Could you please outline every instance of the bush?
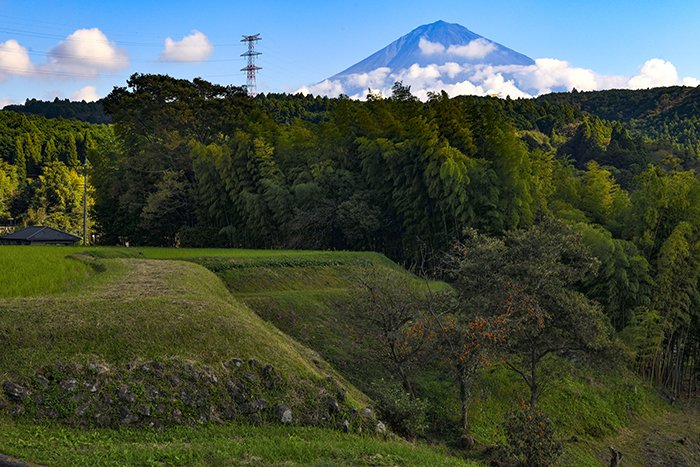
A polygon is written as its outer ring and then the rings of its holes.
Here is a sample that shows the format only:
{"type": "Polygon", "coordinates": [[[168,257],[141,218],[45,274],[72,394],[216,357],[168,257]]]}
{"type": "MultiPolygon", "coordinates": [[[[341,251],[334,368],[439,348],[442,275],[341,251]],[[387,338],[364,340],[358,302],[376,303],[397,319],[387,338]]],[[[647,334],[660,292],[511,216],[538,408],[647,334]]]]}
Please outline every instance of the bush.
{"type": "Polygon", "coordinates": [[[507,414],[504,426],[508,444],[506,448],[506,453],[517,465],[530,466],[543,466],[552,465],[562,453],[562,444],[555,439],[552,421],[538,408],[521,401],[516,407],[507,414]]]}
{"type": "Polygon", "coordinates": [[[400,435],[408,437],[415,437],[423,434],[428,426],[426,413],[428,409],[428,403],[418,398],[414,398],[404,390],[400,384],[382,379],[380,381],[371,383],[370,393],[377,403],[378,410],[382,418],[389,424],[393,431],[400,435]]]}

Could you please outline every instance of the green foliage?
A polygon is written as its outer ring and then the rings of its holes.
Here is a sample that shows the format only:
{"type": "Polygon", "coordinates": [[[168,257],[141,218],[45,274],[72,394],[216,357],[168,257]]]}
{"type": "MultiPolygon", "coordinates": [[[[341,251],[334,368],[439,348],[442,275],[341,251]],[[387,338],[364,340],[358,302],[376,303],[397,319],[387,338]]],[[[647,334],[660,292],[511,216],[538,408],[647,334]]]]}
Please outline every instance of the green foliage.
{"type": "Polygon", "coordinates": [[[428,402],[412,396],[400,384],[381,379],[371,383],[367,392],[374,399],[381,416],[397,434],[411,438],[423,435],[428,427],[427,415],[428,402]]]}
{"type": "Polygon", "coordinates": [[[105,112],[101,100],[93,102],[73,102],[66,99],[61,100],[56,98],[52,101],[45,101],[34,99],[27,99],[24,104],[17,104],[5,106],[4,110],[14,111],[14,112],[44,116],[48,118],[74,119],[86,122],[99,124],[104,123],[110,123],[111,119],[105,112]]]}
{"type": "MultiPolygon", "coordinates": [[[[559,94],[517,100],[431,94],[427,103],[418,102],[403,83],[396,83],[391,98],[371,98],[367,102],[311,96],[269,94],[250,97],[241,88],[153,75],[135,75],[103,101],[115,124],[109,127],[62,119],[51,119],[0,111],[0,222],[12,224],[45,223],[74,232],[80,228],[79,165],[88,158],[92,227],[103,244],[284,248],[378,251],[417,269],[433,271],[441,256],[471,228],[501,239],[518,229],[526,230],[550,215],[575,225],[601,264],[599,274],[578,277],[570,286],[601,305],[615,329],[629,333],[639,370],[677,391],[698,371],[700,332],[697,255],[700,213],[698,89],[679,87],[649,90],[559,94]],[[641,357],[656,347],[656,363],[641,357]]],[[[48,115],[52,109],[89,113],[100,106],[57,103],[27,102],[23,110],[36,105],[48,115]]],[[[583,305],[583,296],[577,294],[570,305],[583,305]]]]}
{"type": "Polygon", "coordinates": [[[15,197],[20,185],[17,167],[0,160],[0,221],[10,217],[10,208],[11,200],[15,197]]]}
{"type": "MultiPolygon", "coordinates": [[[[90,148],[105,138],[111,132],[107,127],[63,119],[49,120],[42,117],[28,116],[0,110],[0,223],[14,225],[43,224],[73,232],[82,231],[82,171],[81,166],[90,148]]],[[[89,204],[92,205],[92,189],[88,181],[89,204]]]]}
{"type": "Polygon", "coordinates": [[[635,242],[642,248],[649,258],[654,258],[658,253],[662,243],[666,240],[679,222],[688,221],[696,225],[700,225],[700,182],[693,172],[675,171],[667,172],[656,166],[651,166],[639,176],[639,189],[635,191],[632,197],[632,216],[636,221],[630,226],[633,230],[635,242]]]}
{"type": "Polygon", "coordinates": [[[487,316],[507,316],[504,338],[511,357],[506,359],[507,364],[529,387],[531,404],[536,406],[541,384],[539,370],[544,358],[551,354],[571,355],[577,352],[590,353],[603,349],[610,343],[607,322],[598,305],[576,290],[574,285],[589,274],[595,274],[598,264],[583,244],[579,235],[561,222],[549,220],[527,230],[511,232],[502,239],[490,237],[471,231],[463,243],[457,245],[446,266],[446,272],[456,288],[463,313],[470,314],[476,309],[487,316]]]}
{"type": "MultiPolygon", "coordinates": [[[[43,173],[32,185],[34,195],[30,203],[26,216],[26,223],[34,225],[48,225],[66,231],[76,233],[81,232],[83,221],[83,191],[84,185],[83,178],[79,174],[62,163],[54,160],[43,167],[43,173]]],[[[91,209],[93,202],[91,192],[87,199],[87,209],[91,209]]]]}
{"type": "Polygon", "coordinates": [[[541,466],[554,464],[562,452],[562,445],[556,438],[552,422],[541,409],[531,406],[524,402],[520,402],[507,416],[504,425],[508,445],[506,449],[509,455],[516,461],[517,465],[528,466],[541,466]]]}
{"type": "Polygon", "coordinates": [[[614,238],[610,232],[599,226],[580,223],[575,225],[576,230],[581,233],[583,242],[591,251],[600,264],[597,274],[584,277],[582,281],[583,288],[589,296],[602,305],[606,313],[615,327],[619,331],[631,323],[635,316],[635,311],[640,307],[648,307],[651,303],[653,281],[651,275],[649,263],[632,242],[614,238]]]}
{"type": "Polygon", "coordinates": [[[553,160],[550,154],[538,153],[533,159],[498,106],[468,103],[435,96],[427,106],[410,97],[410,90],[399,83],[391,99],[366,102],[316,100],[304,97],[268,96],[249,101],[233,88],[217,87],[199,79],[191,82],[153,75],[133,75],[126,88],[118,88],[105,99],[105,108],[112,113],[121,148],[113,165],[101,166],[96,176],[98,216],[110,230],[105,238],[114,243],[120,238],[142,243],[174,244],[172,239],[181,228],[202,227],[218,229],[229,245],[260,247],[344,248],[381,250],[395,258],[419,263],[425,255],[444,250],[468,226],[480,226],[495,232],[532,223],[553,192],[551,181],[553,160]],[[170,220],[170,235],[147,232],[161,222],[142,223],[154,213],[152,200],[164,199],[162,173],[179,173],[182,183],[168,190],[183,205],[170,220]],[[324,112],[326,119],[316,120],[317,112],[324,112]]]}
{"type": "MultiPolygon", "coordinates": [[[[255,250],[132,248],[74,248],[0,247],[0,258],[12,249],[21,253],[1,270],[10,272],[22,267],[22,253],[78,265],[84,263],[65,259],[65,254],[84,251],[107,267],[103,274],[86,265],[87,274],[52,289],[61,295],[45,296],[40,286],[21,294],[41,296],[2,301],[0,309],[7,310],[10,333],[1,335],[12,339],[0,363],[25,368],[28,375],[36,365],[48,364],[46,347],[62,359],[79,352],[78,360],[99,357],[127,363],[137,354],[153,360],[172,354],[213,365],[224,356],[253,356],[284,371],[312,375],[319,371],[335,375],[319,356],[328,360],[360,388],[370,392],[371,383],[391,376],[369,357],[365,339],[368,331],[349,310],[349,291],[373,264],[406,276],[402,270],[382,256],[368,253],[255,250]],[[215,278],[195,265],[174,261],[150,261],[143,258],[186,260],[213,268],[233,293],[232,299],[215,278]],[[279,331],[250,313],[248,307],[319,353],[313,352],[281,337],[279,331]],[[47,345],[44,335],[53,336],[47,345]]],[[[61,464],[47,453],[57,452],[55,459],[81,460],[120,455],[120,462],[140,463],[153,458],[185,459],[189,465],[205,461],[214,449],[224,452],[214,459],[233,459],[245,445],[245,453],[275,462],[298,458],[301,463],[327,458],[329,439],[348,440],[333,462],[355,459],[372,464],[389,458],[389,462],[443,464],[445,458],[431,450],[419,455],[362,447],[377,440],[334,432],[310,429],[309,440],[318,440],[320,444],[294,443],[294,449],[285,447],[291,433],[306,432],[307,428],[256,427],[231,425],[164,429],[157,433],[139,429],[79,431],[80,435],[104,441],[75,451],[77,431],[52,425],[32,425],[3,419],[0,433],[32,440],[31,445],[3,442],[3,446],[16,446],[6,452],[27,459],[61,464]],[[264,440],[273,433],[281,434],[271,445],[264,440]],[[250,439],[242,433],[262,433],[250,439]]],[[[567,443],[566,451],[593,456],[584,441],[591,436],[606,436],[632,423],[637,415],[652,415],[666,408],[643,383],[622,369],[568,363],[556,357],[546,363],[559,380],[541,395],[540,406],[550,415],[562,439],[582,437],[581,444],[567,443]]],[[[524,386],[508,369],[500,365],[482,369],[474,385],[470,407],[472,432],[479,443],[491,445],[503,442],[504,436],[499,420],[521,396],[524,386]]],[[[435,363],[415,374],[421,402],[415,408],[410,399],[398,398],[397,413],[407,410],[418,415],[424,407],[429,428],[422,435],[445,440],[458,422],[458,395],[452,382],[446,380],[447,368],[435,363]]],[[[53,270],[62,279],[58,264],[38,264],[35,273],[53,270]]],[[[414,278],[406,283],[422,291],[427,284],[414,278]]],[[[448,286],[430,282],[433,292],[448,286]]],[[[424,448],[400,444],[415,453],[424,448]]],[[[353,400],[364,400],[353,392],[353,400]]]]}

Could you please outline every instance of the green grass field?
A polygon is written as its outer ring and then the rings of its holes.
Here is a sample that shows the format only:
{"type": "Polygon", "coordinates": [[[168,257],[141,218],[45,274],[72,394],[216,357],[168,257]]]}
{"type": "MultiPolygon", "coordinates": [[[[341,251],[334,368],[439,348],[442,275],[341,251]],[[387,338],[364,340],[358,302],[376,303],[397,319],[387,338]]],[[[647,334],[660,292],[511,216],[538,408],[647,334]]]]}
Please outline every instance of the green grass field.
{"type": "MultiPolygon", "coordinates": [[[[104,362],[114,366],[136,361],[165,360],[173,357],[215,367],[232,358],[253,359],[271,364],[287,377],[286,391],[310,392],[304,381],[324,381],[331,377],[345,387],[350,403],[362,409],[370,401],[314,352],[286,336],[231,295],[218,276],[197,263],[207,262],[213,270],[218,262],[248,267],[252,260],[267,265],[356,265],[377,262],[392,264],[378,254],[233,250],[193,250],[39,247],[0,247],[3,264],[0,283],[9,284],[0,297],[0,336],[4,348],[0,356],[0,380],[28,378],[38,369],[65,362],[104,362]],[[22,279],[31,273],[31,280],[22,279]]],[[[0,453],[55,465],[93,464],[97,465],[166,463],[172,465],[255,463],[258,458],[268,462],[352,464],[400,463],[460,465],[459,460],[424,446],[413,446],[401,441],[384,442],[373,436],[346,435],[334,430],[293,427],[254,427],[247,425],[206,425],[195,428],[182,427],[160,431],[132,428],[125,430],[89,430],[3,418],[0,422],[0,453]]]]}
{"type": "MultiPolygon", "coordinates": [[[[367,348],[368,327],[349,311],[348,301],[352,299],[352,290],[357,284],[357,278],[367,274],[370,268],[390,267],[395,271],[395,266],[373,257],[364,263],[358,261],[333,264],[307,263],[298,258],[296,262],[273,264],[267,259],[247,262],[243,265],[220,262],[213,267],[234,296],[247,304],[260,315],[307,346],[317,351],[361,390],[370,391],[371,382],[389,376],[385,369],[374,363],[367,348]]],[[[559,361],[553,361],[555,371],[560,374],[542,396],[542,406],[555,422],[569,459],[586,459],[590,462],[603,462],[608,452],[582,449],[570,439],[601,439],[635,423],[640,417],[655,417],[667,411],[669,406],[657,396],[654,390],[638,381],[634,374],[594,366],[578,367],[559,361]]],[[[470,407],[472,430],[478,442],[486,446],[502,442],[501,423],[505,414],[515,402],[526,395],[526,389],[517,376],[501,367],[495,367],[482,372],[470,407]]],[[[426,389],[425,395],[436,414],[440,414],[445,425],[457,422],[458,406],[456,388],[445,370],[432,369],[415,376],[426,389]]],[[[443,289],[446,284],[430,282],[431,290],[443,289]]],[[[414,287],[425,288],[425,283],[416,279],[414,287]]],[[[206,260],[193,259],[201,264],[207,265],[206,260]]]]}
{"type": "Polygon", "coordinates": [[[23,458],[47,465],[72,467],[78,465],[104,466],[117,465],[221,466],[230,465],[372,465],[460,466],[478,465],[450,455],[443,449],[399,440],[385,441],[374,436],[364,436],[308,427],[253,426],[247,425],[211,425],[195,427],[179,427],[162,430],[82,430],[50,425],[39,425],[0,419],[0,446],[5,454],[23,458]]]}
{"type": "Polygon", "coordinates": [[[16,297],[55,293],[67,290],[89,279],[93,272],[87,264],[66,257],[79,251],[73,248],[55,247],[28,248],[24,246],[0,246],[0,297],[16,297]]]}
{"type": "MultiPolygon", "coordinates": [[[[388,374],[368,356],[365,325],[349,312],[348,301],[359,277],[381,267],[408,278],[407,272],[381,255],[370,253],[262,250],[127,248],[0,247],[0,335],[4,349],[0,355],[0,379],[31,374],[34,369],[64,361],[105,361],[113,364],[175,357],[213,366],[233,357],[255,358],[301,380],[320,381],[330,377],[342,383],[356,406],[372,403],[362,392],[375,380],[388,374]]],[[[54,465],[165,464],[169,465],[248,464],[457,465],[461,460],[447,456],[441,448],[382,441],[372,436],[350,435],[318,428],[229,424],[171,428],[160,431],[132,428],[121,430],[88,430],[0,418],[0,453],[54,465]]],[[[670,407],[632,374],[618,374],[600,367],[553,362],[560,376],[543,395],[542,406],[555,422],[565,447],[563,465],[593,465],[607,460],[606,442],[626,433],[633,460],[646,456],[633,434],[635,426],[656,426],[670,407]]],[[[500,426],[503,414],[525,391],[519,380],[501,367],[483,371],[471,407],[472,431],[482,447],[502,441],[500,426]]],[[[456,420],[458,398],[446,371],[435,368],[416,375],[434,412],[448,425],[456,420]]],[[[413,285],[424,289],[427,284],[415,278],[413,285]]],[[[445,284],[430,282],[431,289],[445,288],[445,284]]]]}
{"type": "Polygon", "coordinates": [[[217,277],[202,267],[189,262],[134,259],[114,259],[101,261],[109,280],[94,272],[94,278],[83,277],[79,288],[74,281],[59,293],[37,296],[4,298],[0,302],[0,325],[4,330],[4,350],[0,359],[0,376],[11,371],[22,374],[36,368],[67,359],[95,358],[115,363],[124,363],[134,359],[155,359],[176,356],[208,364],[216,364],[235,357],[254,358],[303,375],[316,375],[316,370],[300,352],[298,345],[232,298],[217,277]]]}

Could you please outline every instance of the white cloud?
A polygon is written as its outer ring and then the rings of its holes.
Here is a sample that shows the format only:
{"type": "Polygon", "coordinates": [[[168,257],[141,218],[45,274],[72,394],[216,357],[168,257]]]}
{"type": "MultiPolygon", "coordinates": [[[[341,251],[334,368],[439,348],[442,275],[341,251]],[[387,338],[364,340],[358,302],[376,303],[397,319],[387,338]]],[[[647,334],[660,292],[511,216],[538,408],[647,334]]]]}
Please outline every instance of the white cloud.
{"type": "Polygon", "coordinates": [[[439,66],[440,72],[445,74],[451,79],[455,78],[458,75],[464,72],[464,68],[457,63],[453,62],[448,62],[443,65],[439,66]]]}
{"type": "Polygon", "coordinates": [[[340,80],[328,80],[328,79],[314,85],[304,86],[296,91],[295,93],[319,95],[325,95],[331,97],[338,97],[339,95],[344,93],[344,88],[340,80]]]}
{"type": "Polygon", "coordinates": [[[469,59],[479,59],[485,57],[496,49],[495,44],[483,38],[479,38],[471,41],[467,44],[463,45],[451,45],[447,48],[442,44],[438,42],[432,42],[422,36],[419,41],[419,49],[423,55],[449,54],[458,57],[469,59]]]}
{"type": "MultiPolygon", "coordinates": [[[[647,60],[636,76],[603,75],[586,68],[572,66],[569,62],[550,58],[540,58],[532,65],[498,65],[460,63],[452,61],[441,64],[431,64],[424,66],[414,64],[407,68],[394,70],[384,67],[366,73],[349,75],[333,81],[327,80],[316,85],[302,88],[300,92],[336,96],[347,93],[351,98],[365,99],[368,87],[385,96],[391,96],[393,83],[401,80],[405,86],[411,86],[411,93],[422,100],[427,99],[430,92],[446,91],[450,95],[495,95],[501,97],[526,98],[556,91],[569,91],[575,88],[581,91],[608,89],[632,89],[673,85],[700,86],[700,79],[690,77],[680,78],[674,65],[670,62],[658,59],[647,60]]],[[[422,50],[438,50],[435,44],[424,41],[422,50]]]]}
{"type": "Polygon", "coordinates": [[[517,98],[528,98],[532,96],[517,87],[514,80],[506,80],[503,75],[499,73],[497,73],[485,79],[482,86],[487,87],[486,94],[504,98],[506,97],[517,98]]]}
{"type": "Polygon", "coordinates": [[[496,46],[491,42],[483,38],[478,38],[465,45],[450,45],[448,48],[446,53],[469,59],[477,59],[485,57],[496,49],[496,46]]]}
{"type": "Polygon", "coordinates": [[[206,60],[213,53],[213,46],[205,34],[197,30],[192,30],[192,32],[178,41],[176,41],[169,37],[166,38],[164,48],[160,56],[161,61],[186,62],[198,62],[206,60]]]}
{"type": "Polygon", "coordinates": [[[461,95],[471,95],[484,96],[486,93],[483,88],[484,87],[474,85],[471,81],[466,80],[461,82],[446,85],[444,89],[450,96],[461,95]]]}
{"type": "Polygon", "coordinates": [[[670,86],[680,84],[680,80],[675,66],[670,62],[659,58],[655,58],[646,61],[642,66],[639,73],[628,80],[628,87],[631,89],[640,89],[663,86],[670,86]]]}
{"type": "Polygon", "coordinates": [[[401,70],[397,73],[392,74],[392,77],[397,81],[403,81],[407,83],[412,84],[415,86],[422,86],[432,82],[440,78],[442,76],[438,65],[428,65],[424,67],[417,64],[413,64],[407,69],[401,70]]]}
{"type": "Polygon", "coordinates": [[[445,52],[445,46],[438,42],[432,42],[428,40],[423,37],[421,37],[419,41],[419,48],[422,54],[427,55],[441,54],[445,52]]]}
{"type": "Polygon", "coordinates": [[[74,92],[71,96],[71,100],[76,101],[80,101],[93,102],[99,100],[100,96],[97,94],[95,86],[88,85],[81,88],[74,92]]]}
{"type": "Polygon", "coordinates": [[[9,98],[0,98],[0,109],[1,109],[8,105],[16,103],[15,102],[13,99],[9,98]]]}
{"type": "Polygon", "coordinates": [[[45,73],[52,73],[59,77],[63,75],[70,77],[78,75],[85,77],[97,76],[101,71],[114,71],[128,67],[128,58],[125,52],[118,48],[105,35],[100,29],[95,28],[89,29],[78,29],[61,42],[49,52],[48,62],[42,68],[45,73]]]}
{"type": "Polygon", "coordinates": [[[522,86],[538,90],[538,93],[547,93],[554,89],[565,89],[570,90],[574,88],[581,91],[591,91],[599,88],[596,74],[592,70],[576,67],[572,67],[568,62],[550,58],[541,58],[535,60],[535,64],[524,68],[520,71],[516,73],[520,78],[519,80],[522,86]]]}
{"type": "Polygon", "coordinates": [[[6,76],[11,75],[25,76],[33,73],[33,67],[30,60],[27,49],[19,44],[16,40],[10,39],[0,44],[0,79],[6,76]]]}
{"type": "Polygon", "coordinates": [[[366,88],[380,87],[385,81],[391,71],[391,69],[387,67],[380,67],[368,73],[354,74],[348,76],[347,83],[352,86],[356,86],[366,88]]]}

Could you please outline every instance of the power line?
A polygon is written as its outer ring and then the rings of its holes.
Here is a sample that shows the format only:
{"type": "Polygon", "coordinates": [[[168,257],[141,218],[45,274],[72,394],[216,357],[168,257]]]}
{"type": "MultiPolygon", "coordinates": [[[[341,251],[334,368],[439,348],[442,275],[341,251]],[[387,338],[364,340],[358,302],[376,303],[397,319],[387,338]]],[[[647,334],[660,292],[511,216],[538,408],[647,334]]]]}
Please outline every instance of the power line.
{"type": "MultiPolygon", "coordinates": [[[[40,38],[45,39],[57,39],[65,42],[74,41],[82,42],[84,39],[71,38],[61,34],[56,34],[4,27],[0,27],[0,33],[2,33],[19,36],[40,38]]],[[[164,42],[154,43],[156,42],[140,42],[116,40],[104,39],[92,39],[90,41],[106,43],[111,45],[114,44],[126,46],[149,47],[164,47],[164,42]]],[[[216,47],[240,47],[244,44],[236,43],[217,43],[219,44],[211,44],[216,47]]],[[[182,47],[197,47],[197,45],[188,46],[185,44],[181,44],[182,47]]]]}
{"type": "MultiPolygon", "coordinates": [[[[2,54],[28,55],[35,56],[84,60],[100,60],[104,57],[91,56],[83,54],[82,55],[70,54],[55,52],[46,52],[30,50],[3,50],[2,54]]],[[[184,63],[176,60],[168,60],[154,59],[148,60],[136,59],[129,59],[130,62],[137,63],[184,63]]],[[[244,59],[240,57],[235,57],[233,58],[201,60],[208,62],[225,62],[244,61],[244,59]]]]}

